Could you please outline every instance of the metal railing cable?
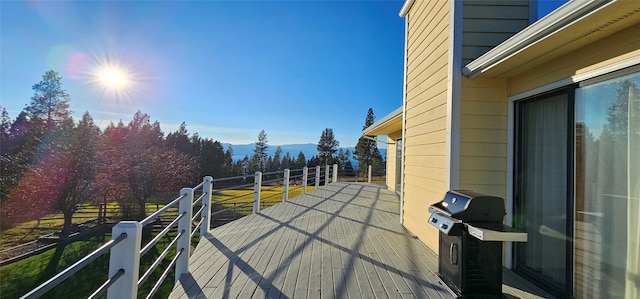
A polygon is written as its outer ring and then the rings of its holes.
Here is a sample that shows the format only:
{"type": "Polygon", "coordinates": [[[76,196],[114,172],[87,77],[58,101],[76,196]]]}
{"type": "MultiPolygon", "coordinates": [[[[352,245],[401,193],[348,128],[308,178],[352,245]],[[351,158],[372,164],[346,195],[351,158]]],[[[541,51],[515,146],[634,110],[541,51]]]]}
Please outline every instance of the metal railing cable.
{"type": "Polygon", "coordinates": [[[184,230],[174,237],[172,240],[169,244],[164,250],[152,264],[149,268],[139,279],[137,283],[139,288],[149,277],[150,277],[153,272],[158,266],[166,256],[173,248],[173,247],[177,242],[179,238],[180,237],[184,234],[184,230]]]}
{"type": "Polygon", "coordinates": [[[149,299],[153,297],[160,287],[162,283],[167,276],[172,267],[175,265],[179,257],[184,253],[184,249],[180,249],[162,274],[160,278],[153,287],[150,292],[146,298],[149,299]]]}
{"type": "Polygon", "coordinates": [[[143,225],[141,226],[145,226],[147,225],[157,218],[162,214],[177,204],[181,199],[185,197],[185,195],[181,195],[165,206],[152,214],[141,221],[139,222],[143,225]]]}
{"type": "Polygon", "coordinates": [[[191,220],[192,222],[196,220],[197,218],[201,217],[202,210],[203,211],[206,207],[206,205],[202,205],[198,211],[192,214],[194,215],[191,220]]]}
{"type": "Polygon", "coordinates": [[[88,299],[93,299],[98,298],[104,294],[110,286],[114,284],[125,272],[125,270],[120,268],[117,272],[104,283],[93,293],[89,296],[88,295],[88,299]]]}
{"type": "Polygon", "coordinates": [[[283,178],[277,178],[275,179],[268,180],[262,181],[263,186],[265,184],[276,182],[282,182],[283,178]]]}
{"type": "Polygon", "coordinates": [[[104,254],[120,242],[127,238],[127,234],[122,234],[117,237],[109,241],[80,260],[37,287],[28,293],[21,297],[21,299],[32,298],[38,298],[80,270],[85,266],[104,254]]]}
{"type": "Polygon", "coordinates": [[[150,241],[140,250],[140,256],[143,256],[164,236],[175,226],[176,226],[179,220],[187,214],[184,213],[182,214],[181,214],[177,217],[150,241]]]}
{"type": "Polygon", "coordinates": [[[193,238],[199,231],[205,219],[200,219],[200,220],[197,224],[193,229],[190,235],[190,238],[193,239],[193,238]]]}
{"type": "MultiPolygon", "coordinates": [[[[252,191],[248,193],[235,196],[222,200],[216,201],[216,203],[222,203],[236,199],[244,197],[251,196],[256,192],[252,191]]],[[[251,201],[252,200],[254,199],[251,197],[251,201]]]]}
{"type": "Polygon", "coordinates": [[[254,185],[254,183],[247,183],[247,184],[232,186],[225,187],[216,189],[214,190],[218,191],[231,190],[236,189],[240,189],[248,187],[253,187],[254,185]]]}
{"type": "Polygon", "coordinates": [[[199,196],[196,200],[193,201],[192,206],[193,207],[195,207],[197,204],[198,203],[207,195],[207,193],[203,193],[203,194],[199,196]]]}

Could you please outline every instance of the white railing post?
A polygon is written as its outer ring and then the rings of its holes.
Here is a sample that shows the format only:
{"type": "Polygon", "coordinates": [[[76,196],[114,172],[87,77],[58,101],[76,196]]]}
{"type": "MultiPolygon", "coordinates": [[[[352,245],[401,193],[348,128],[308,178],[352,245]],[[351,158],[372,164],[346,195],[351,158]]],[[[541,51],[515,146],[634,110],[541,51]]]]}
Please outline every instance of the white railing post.
{"type": "Polygon", "coordinates": [[[136,298],[138,289],[140,252],[142,233],[142,227],[141,223],[134,221],[121,221],[112,228],[112,240],[124,233],[128,236],[110,250],[109,273],[109,277],[113,277],[120,269],[124,270],[123,275],[112,285],[108,288],[107,295],[107,299],[132,298],[136,298]]]}
{"type": "Polygon", "coordinates": [[[260,202],[262,179],[262,172],[258,171],[255,173],[254,186],[254,193],[253,212],[254,214],[259,212],[260,208],[260,202]]]}
{"type": "Polygon", "coordinates": [[[179,281],[181,275],[189,272],[189,262],[191,243],[191,228],[193,195],[194,193],[192,188],[184,188],[179,192],[182,197],[179,203],[179,208],[178,215],[183,215],[181,219],[178,222],[178,232],[183,234],[179,238],[176,244],[176,252],[182,251],[181,255],[177,260],[175,266],[175,284],[179,281]]]}
{"type": "Polygon", "coordinates": [[[338,164],[333,164],[333,172],[332,183],[333,183],[337,182],[338,178],[338,164]]]}
{"type": "Polygon", "coordinates": [[[368,165],[368,183],[371,183],[372,179],[372,165],[368,165]]]}
{"type": "Polygon", "coordinates": [[[302,186],[302,193],[304,194],[306,193],[308,177],[308,167],[304,166],[306,167],[303,167],[303,171],[302,186]]]}
{"type": "Polygon", "coordinates": [[[316,172],[315,187],[318,188],[320,183],[320,174],[321,168],[320,166],[316,166],[316,172]]]}
{"type": "Polygon", "coordinates": [[[326,165],[325,166],[325,182],[324,186],[327,186],[329,182],[330,174],[330,168],[328,164],[326,165]]]}
{"type": "Polygon", "coordinates": [[[284,172],[283,194],[283,202],[284,202],[288,201],[289,195],[289,187],[290,173],[290,169],[285,169],[284,172]]]}
{"type": "Polygon", "coordinates": [[[201,214],[202,223],[200,229],[200,237],[202,238],[205,234],[209,233],[211,224],[211,208],[213,188],[213,177],[209,176],[204,177],[203,194],[205,194],[202,200],[202,204],[206,205],[201,214]]]}

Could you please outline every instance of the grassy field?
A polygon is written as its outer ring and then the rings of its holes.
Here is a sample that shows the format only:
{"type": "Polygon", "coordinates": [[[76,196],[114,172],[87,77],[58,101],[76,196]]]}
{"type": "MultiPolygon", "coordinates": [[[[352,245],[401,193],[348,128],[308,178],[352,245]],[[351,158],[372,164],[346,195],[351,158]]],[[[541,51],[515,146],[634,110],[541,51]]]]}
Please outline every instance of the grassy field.
{"type": "MultiPolygon", "coordinates": [[[[56,249],[52,249],[40,254],[6,266],[0,267],[0,298],[17,298],[83,257],[103,244],[112,237],[108,234],[88,238],[56,249]]],[[[45,295],[46,298],[85,298],[107,279],[109,254],[105,254],[68,279],[45,295]]],[[[34,221],[21,224],[11,229],[3,231],[0,245],[4,248],[35,239],[39,236],[59,230],[62,226],[62,214],[53,214],[43,218],[40,222],[34,221]]],[[[212,196],[212,208],[214,212],[224,208],[248,204],[245,209],[236,208],[235,216],[240,217],[252,212],[253,188],[244,189],[217,191],[212,196]]],[[[261,192],[261,208],[265,208],[282,202],[282,196],[283,186],[264,186],[261,192]]],[[[165,237],[147,254],[141,258],[141,276],[170,242],[170,237],[165,237]]],[[[76,214],[74,218],[74,224],[98,218],[98,206],[83,205],[76,214]]],[[[143,284],[139,292],[139,296],[146,296],[152,286],[175,253],[173,249],[163,263],[147,282],[143,284]]],[[[155,298],[166,298],[173,287],[173,273],[165,281],[155,298]]],[[[118,213],[117,203],[109,203],[107,210],[108,217],[116,217],[118,213]]],[[[148,215],[165,205],[150,202],[147,206],[148,215]]],[[[302,193],[301,187],[291,186],[289,193],[290,199],[302,193]]],[[[227,217],[232,211],[217,215],[213,218],[227,217]]],[[[177,214],[175,209],[166,214],[173,215],[177,214]]],[[[194,247],[197,243],[197,238],[194,239],[194,247]]],[[[147,241],[152,237],[146,236],[147,241]]],[[[309,186],[308,191],[314,188],[309,186]]]]}
{"type": "MultiPolygon", "coordinates": [[[[63,247],[49,250],[43,253],[6,266],[0,267],[0,298],[16,298],[23,295],[27,292],[85,256],[111,238],[110,234],[100,235],[82,241],[78,241],[63,247]]],[[[44,295],[43,298],[86,298],[107,279],[109,254],[105,254],[97,259],[53,289],[44,295]]],[[[166,247],[175,233],[170,233],[170,236],[161,238],[154,248],[141,258],[140,275],[144,273],[166,247]]],[[[138,293],[140,297],[145,297],[175,254],[175,249],[173,249],[154,272],[150,278],[142,285],[138,293]]],[[[169,274],[154,298],[166,298],[173,287],[174,274],[169,274]]]]}
{"type": "MultiPolygon", "coordinates": [[[[54,213],[46,216],[39,220],[35,220],[21,223],[12,228],[4,230],[0,233],[0,250],[6,249],[15,246],[28,242],[36,240],[38,237],[59,232],[62,228],[64,222],[62,213],[54,213]]],[[[73,218],[73,223],[76,224],[97,219],[99,207],[97,205],[85,204],[81,204],[73,218]]],[[[107,204],[107,217],[111,219],[117,219],[119,216],[119,208],[117,202],[111,202],[107,204]]],[[[152,213],[163,206],[155,203],[147,203],[147,213],[152,213]]]]}
{"type": "MultiPolygon", "coordinates": [[[[35,220],[19,224],[12,228],[0,232],[0,250],[6,249],[24,243],[35,240],[40,236],[60,231],[63,224],[63,215],[60,213],[56,213],[45,216],[39,221],[35,220]]],[[[244,216],[252,212],[252,207],[250,204],[244,207],[239,206],[244,203],[249,203],[253,201],[253,188],[247,188],[243,189],[239,189],[219,191],[215,191],[212,197],[212,207],[214,212],[223,209],[236,207],[236,217],[244,216]]],[[[263,186],[261,193],[261,209],[274,205],[278,203],[282,202],[282,195],[283,187],[279,186],[263,186]]],[[[97,219],[99,209],[97,205],[85,204],[81,204],[74,216],[73,223],[80,223],[97,219]]],[[[109,202],[107,205],[107,217],[111,219],[117,219],[119,216],[119,208],[116,202],[109,202]]],[[[164,206],[164,203],[153,203],[147,203],[147,215],[151,214],[164,206]]],[[[301,194],[303,190],[298,186],[290,186],[289,199],[301,194]]],[[[213,218],[229,218],[233,217],[233,211],[215,216],[213,218]]],[[[308,192],[315,187],[307,187],[308,192]]],[[[174,215],[175,213],[175,208],[174,211],[168,211],[174,215]]]]}

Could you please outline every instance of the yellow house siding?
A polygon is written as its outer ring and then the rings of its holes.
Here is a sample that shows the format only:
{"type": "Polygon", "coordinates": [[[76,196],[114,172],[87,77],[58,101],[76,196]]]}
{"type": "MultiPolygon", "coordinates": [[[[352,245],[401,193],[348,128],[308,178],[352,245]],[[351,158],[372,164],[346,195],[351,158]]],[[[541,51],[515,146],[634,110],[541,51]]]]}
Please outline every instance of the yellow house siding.
{"type": "Polygon", "coordinates": [[[396,148],[397,143],[396,140],[402,137],[402,131],[398,131],[388,135],[388,140],[389,144],[387,146],[387,185],[389,189],[399,193],[399,190],[396,190],[396,174],[397,160],[398,154],[396,148]]]}
{"type": "Polygon", "coordinates": [[[417,1],[408,14],[407,73],[404,154],[404,207],[403,222],[406,227],[432,249],[438,251],[438,231],[426,223],[429,216],[428,209],[429,205],[440,200],[447,190],[446,184],[447,96],[449,49],[449,1],[417,1]]]}
{"type": "Polygon", "coordinates": [[[631,27],[568,54],[535,68],[533,71],[527,71],[511,78],[509,87],[511,96],[531,90],[538,87],[571,77],[575,75],[579,75],[629,58],[640,56],[640,25],[636,25],[631,27]]]}
{"type": "Polygon", "coordinates": [[[503,79],[479,79],[469,80],[464,77],[462,81],[461,102],[460,158],[460,172],[459,180],[461,189],[469,189],[479,192],[506,198],[507,148],[507,138],[508,122],[507,118],[508,106],[507,81],[503,79]]]}
{"type": "Polygon", "coordinates": [[[396,158],[397,156],[395,139],[392,139],[390,135],[388,138],[386,162],[386,184],[388,188],[393,191],[397,191],[395,182],[396,172],[396,158]]]}
{"type": "Polygon", "coordinates": [[[417,51],[422,53],[426,48],[416,47],[416,44],[430,45],[431,44],[437,44],[434,40],[435,37],[442,38],[437,35],[448,26],[448,9],[449,9],[447,1],[439,1],[442,3],[428,3],[431,1],[417,1],[408,16],[409,20],[408,28],[409,32],[408,37],[408,54],[411,55],[417,51]]]}

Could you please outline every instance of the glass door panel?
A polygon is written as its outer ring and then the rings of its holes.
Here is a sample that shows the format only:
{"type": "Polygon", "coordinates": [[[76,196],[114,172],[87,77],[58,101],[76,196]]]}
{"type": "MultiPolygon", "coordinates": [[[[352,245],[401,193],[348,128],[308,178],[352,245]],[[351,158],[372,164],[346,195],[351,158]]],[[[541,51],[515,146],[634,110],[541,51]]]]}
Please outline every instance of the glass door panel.
{"type": "Polygon", "coordinates": [[[568,166],[569,136],[568,95],[564,92],[541,97],[535,100],[519,103],[518,162],[516,189],[516,227],[528,233],[528,243],[517,243],[517,270],[563,293],[566,287],[567,275],[568,248],[571,238],[567,224],[568,166]]]}
{"type": "Polygon", "coordinates": [[[579,298],[638,298],[639,268],[639,231],[638,216],[640,209],[638,204],[640,175],[638,170],[640,166],[640,75],[633,74],[578,88],[576,92],[576,123],[575,127],[576,139],[576,167],[575,232],[574,295],[579,298]]]}
{"type": "Polygon", "coordinates": [[[396,140],[396,161],[395,182],[395,192],[400,194],[402,185],[401,186],[402,172],[402,161],[403,151],[402,153],[403,145],[403,140],[400,138],[396,140]]]}

